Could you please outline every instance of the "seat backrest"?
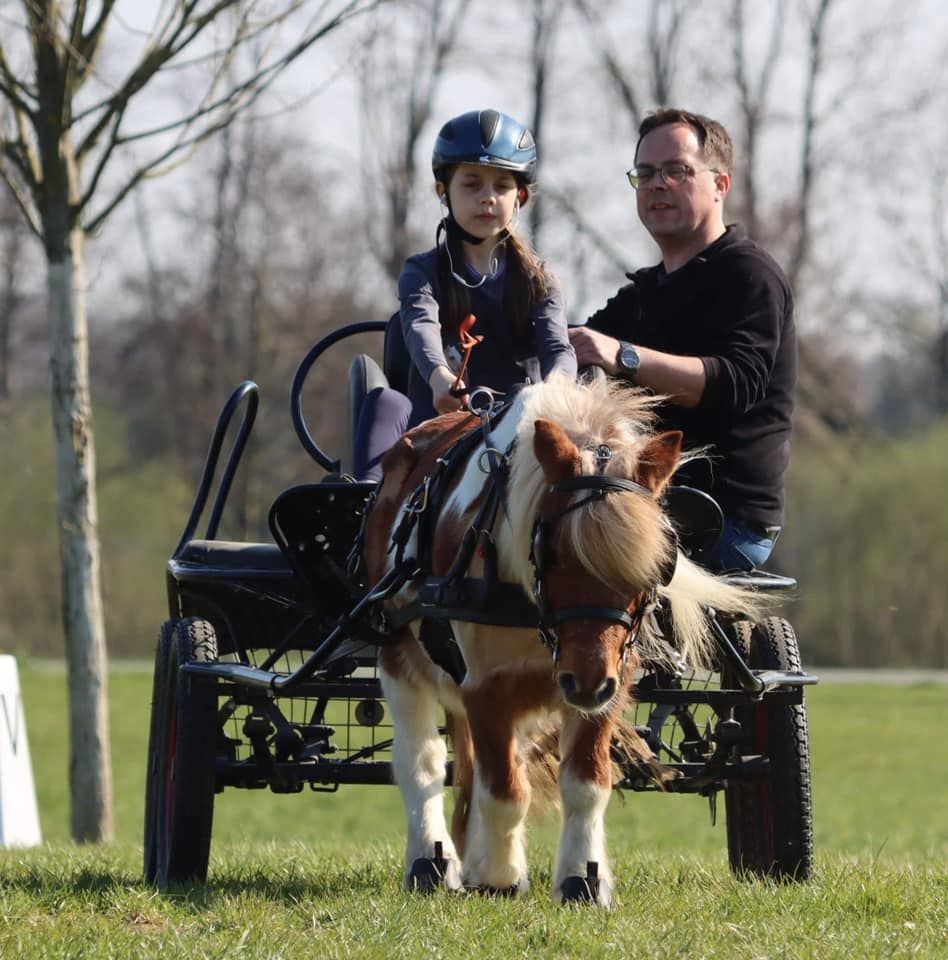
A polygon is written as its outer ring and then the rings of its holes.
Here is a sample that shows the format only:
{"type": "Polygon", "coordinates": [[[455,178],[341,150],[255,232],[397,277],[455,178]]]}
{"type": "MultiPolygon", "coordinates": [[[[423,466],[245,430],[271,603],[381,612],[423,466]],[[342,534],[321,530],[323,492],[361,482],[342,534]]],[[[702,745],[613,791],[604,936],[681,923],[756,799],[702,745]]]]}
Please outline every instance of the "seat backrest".
{"type": "Polygon", "coordinates": [[[390,386],[405,395],[408,391],[408,383],[411,360],[404,339],[400,318],[400,314],[397,312],[390,317],[384,334],[383,357],[383,370],[390,386]]]}
{"type": "Polygon", "coordinates": [[[679,536],[679,541],[686,554],[693,560],[700,563],[717,542],[724,527],[724,516],[719,504],[706,492],[684,485],[672,485],[667,488],[663,496],[663,508],[671,519],[679,536]]]}

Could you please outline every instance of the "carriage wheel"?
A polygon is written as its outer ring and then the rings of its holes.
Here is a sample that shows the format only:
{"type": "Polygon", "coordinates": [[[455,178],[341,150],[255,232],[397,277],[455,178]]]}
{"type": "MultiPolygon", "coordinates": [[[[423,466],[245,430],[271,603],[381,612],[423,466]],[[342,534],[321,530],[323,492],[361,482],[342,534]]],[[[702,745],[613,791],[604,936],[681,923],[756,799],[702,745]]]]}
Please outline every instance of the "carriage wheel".
{"type": "Polygon", "coordinates": [[[217,733],[217,699],[214,682],[182,673],[179,667],[188,662],[210,663],[217,661],[217,640],[213,627],[207,621],[191,618],[174,622],[163,681],[161,723],[157,753],[157,798],[155,842],[155,880],[162,891],[172,883],[205,882],[207,874],[213,814],[217,733]]]}
{"type": "Polygon", "coordinates": [[[166,709],[165,698],[169,653],[176,621],[170,620],[162,624],[156,646],[147,757],[145,799],[143,856],[144,878],[147,883],[155,883],[157,870],[157,848],[159,780],[162,724],[166,709]]]}
{"type": "MultiPolygon", "coordinates": [[[[737,781],[727,785],[725,796],[728,849],[731,870],[738,875],[768,876],[777,879],[804,881],[811,877],[813,854],[811,788],[805,704],[769,705],[765,694],[761,703],[735,708],[735,718],[741,723],[744,739],[741,752],[762,755],[769,759],[769,775],[757,781],[737,781]]],[[[749,665],[755,669],[800,670],[801,664],[796,637],[790,624],[784,619],[771,617],[754,626],[743,622],[735,625],[737,643],[749,656],[749,665]]],[[[724,684],[732,685],[725,670],[724,684]]]]}

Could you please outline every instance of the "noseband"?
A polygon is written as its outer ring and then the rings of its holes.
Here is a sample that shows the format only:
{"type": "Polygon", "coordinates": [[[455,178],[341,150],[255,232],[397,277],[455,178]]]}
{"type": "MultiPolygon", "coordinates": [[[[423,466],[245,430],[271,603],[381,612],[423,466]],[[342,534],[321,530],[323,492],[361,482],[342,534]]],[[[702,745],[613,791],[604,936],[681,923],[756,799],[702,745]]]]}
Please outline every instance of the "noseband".
{"type": "MultiPolygon", "coordinates": [[[[555,666],[558,660],[559,640],[556,627],[563,622],[579,619],[596,619],[620,624],[626,627],[628,634],[622,650],[622,663],[623,667],[637,637],[645,609],[633,617],[626,609],[607,606],[581,605],[552,610],[545,585],[545,573],[551,561],[551,552],[548,545],[552,526],[566,515],[594,501],[604,499],[609,492],[629,492],[652,499],[652,492],[637,482],[625,478],[595,474],[582,474],[561,481],[548,487],[548,493],[567,493],[579,490],[589,491],[588,495],[551,514],[538,513],[532,529],[530,559],[534,569],[534,597],[539,616],[539,633],[544,644],[551,652],[555,666]]],[[[660,585],[667,585],[673,576],[677,557],[676,539],[660,568],[660,585]]],[[[654,598],[655,587],[649,593],[654,598]]]]}

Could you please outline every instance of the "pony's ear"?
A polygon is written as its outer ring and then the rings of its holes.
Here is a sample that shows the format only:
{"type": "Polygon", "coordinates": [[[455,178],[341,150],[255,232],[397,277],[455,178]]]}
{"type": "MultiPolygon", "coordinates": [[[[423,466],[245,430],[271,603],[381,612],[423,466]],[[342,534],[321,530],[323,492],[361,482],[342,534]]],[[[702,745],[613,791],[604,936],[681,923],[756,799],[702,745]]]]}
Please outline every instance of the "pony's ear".
{"type": "Polygon", "coordinates": [[[679,463],[683,436],[681,431],[675,430],[658,434],[649,440],[641,454],[636,472],[636,480],[653,492],[656,498],[660,496],[679,463]]]}
{"type": "Polygon", "coordinates": [[[535,423],[534,452],[543,470],[544,476],[548,483],[553,484],[579,473],[581,463],[579,450],[558,425],[546,419],[537,419],[535,423]]]}

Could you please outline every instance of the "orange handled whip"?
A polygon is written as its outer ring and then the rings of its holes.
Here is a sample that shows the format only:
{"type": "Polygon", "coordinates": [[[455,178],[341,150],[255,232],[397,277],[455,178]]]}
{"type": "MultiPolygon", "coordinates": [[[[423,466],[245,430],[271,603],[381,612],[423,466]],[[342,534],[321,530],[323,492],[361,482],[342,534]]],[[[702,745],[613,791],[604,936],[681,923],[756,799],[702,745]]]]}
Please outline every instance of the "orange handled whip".
{"type": "Polygon", "coordinates": [[[460,386],[464,378],[473,348],[483,341],[483,335],[471,335],[470,330],[476,321],[475,314],[468,314],[459,326],[459,342],[464,352],[460,368],[450,392],[453,396],[460,396],[468,392],[466,389],[462,390],[460,386]]]}

